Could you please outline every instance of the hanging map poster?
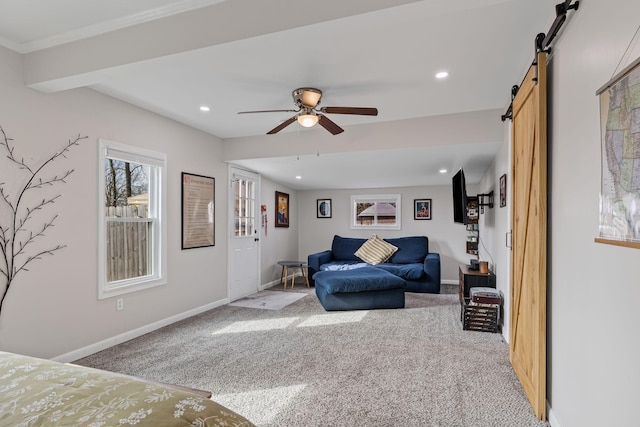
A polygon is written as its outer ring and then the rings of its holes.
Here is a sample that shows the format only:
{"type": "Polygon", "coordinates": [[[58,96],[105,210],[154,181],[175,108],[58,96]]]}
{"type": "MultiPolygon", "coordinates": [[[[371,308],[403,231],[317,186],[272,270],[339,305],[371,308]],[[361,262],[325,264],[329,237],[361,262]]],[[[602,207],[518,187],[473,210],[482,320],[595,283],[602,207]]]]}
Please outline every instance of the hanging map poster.
{"type": "Polygon", "coordinates": [[[597,93],[600,95],[602,163],[602,184],[600,200],[600,216],[599,233],[601,239],[631,242],[640,242],[640,62],[636,61],[597,93]]]}

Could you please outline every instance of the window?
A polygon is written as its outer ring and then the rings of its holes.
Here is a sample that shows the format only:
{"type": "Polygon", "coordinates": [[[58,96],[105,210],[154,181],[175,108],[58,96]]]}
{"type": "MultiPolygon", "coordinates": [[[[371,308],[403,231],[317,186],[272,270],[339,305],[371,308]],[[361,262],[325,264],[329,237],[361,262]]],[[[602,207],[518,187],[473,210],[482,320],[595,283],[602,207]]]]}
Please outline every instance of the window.
{"type": "Polygon", "coordinates": [[[100,140],[99,169],[99,190],[100,196],[99,219],[99,259],[98,298],[102,299],[159,285],[166,283],[165,212],[165,172],[166,158],[164,154],[103,140],[100,140]]]}
{"type": "Polygon", "coordinates": [[[351,229],[401,229],[401,196],[397,194],[389,195],[365,195],[351,196],[351,229]]]}
{"type": "Polygon", "coordinates": [[[234,201],[235,205],[234,216],[235,237],[242,237],[253,236],[255,228],[256,186],[256,182],[250,179],[234,175],[234,201]]]}

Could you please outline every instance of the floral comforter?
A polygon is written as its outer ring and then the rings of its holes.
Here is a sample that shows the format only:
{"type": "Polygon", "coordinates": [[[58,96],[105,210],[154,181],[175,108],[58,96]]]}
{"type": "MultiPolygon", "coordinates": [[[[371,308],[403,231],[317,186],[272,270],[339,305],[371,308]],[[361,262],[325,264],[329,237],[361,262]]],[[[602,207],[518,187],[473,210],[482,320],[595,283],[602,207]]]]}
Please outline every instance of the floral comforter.
{"type": "Polygon", "coordinates": [[[161,427],[188,426],[207,427],[211,426],[246,427],[254,426],[251,422],[223,406],[201,396],[165,385],[145,381],[100,370],[8,353],[0,351],[0,427],[65,426],[100,427],[105,426],[146,426],[161,427]]]}

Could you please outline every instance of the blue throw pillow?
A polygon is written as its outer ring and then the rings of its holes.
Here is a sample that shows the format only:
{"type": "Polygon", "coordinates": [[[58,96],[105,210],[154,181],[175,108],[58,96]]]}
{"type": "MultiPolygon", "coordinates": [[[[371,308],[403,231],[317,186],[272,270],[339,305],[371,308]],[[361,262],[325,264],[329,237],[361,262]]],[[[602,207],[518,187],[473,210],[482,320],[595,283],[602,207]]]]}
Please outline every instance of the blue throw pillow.
{"type": "Polygon", "coordinates": [[[405,264],[412,263],[420,263],[424,262],[425,258],[428,254],[428,238],[425,236],[412,236],[408,237],[384,239],[391,244],[399,248],[397,252],[386,262],[391,263],[405,264]]]}
{"type": "Polygon", "coordinates": [[[333,240],[332,247],[332,257],[334,260],[351,261],[363,261],[355,255],[355,252],[365,243],[367,239],[353,238],[346,238],[335,235],[333,240]]]}

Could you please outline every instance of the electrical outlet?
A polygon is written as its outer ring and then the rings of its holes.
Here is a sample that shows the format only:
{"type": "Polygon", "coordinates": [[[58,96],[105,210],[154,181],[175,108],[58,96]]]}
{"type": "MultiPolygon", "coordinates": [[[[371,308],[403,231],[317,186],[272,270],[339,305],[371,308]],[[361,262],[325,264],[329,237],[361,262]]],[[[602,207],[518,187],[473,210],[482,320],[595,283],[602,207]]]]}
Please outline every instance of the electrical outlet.
{"type": "Polygon", "coordinates": [[[123,298],[118,298],[116,301],[116,310],[119,311],[123,310],[124,308],[124,303],[123,298]]]}

